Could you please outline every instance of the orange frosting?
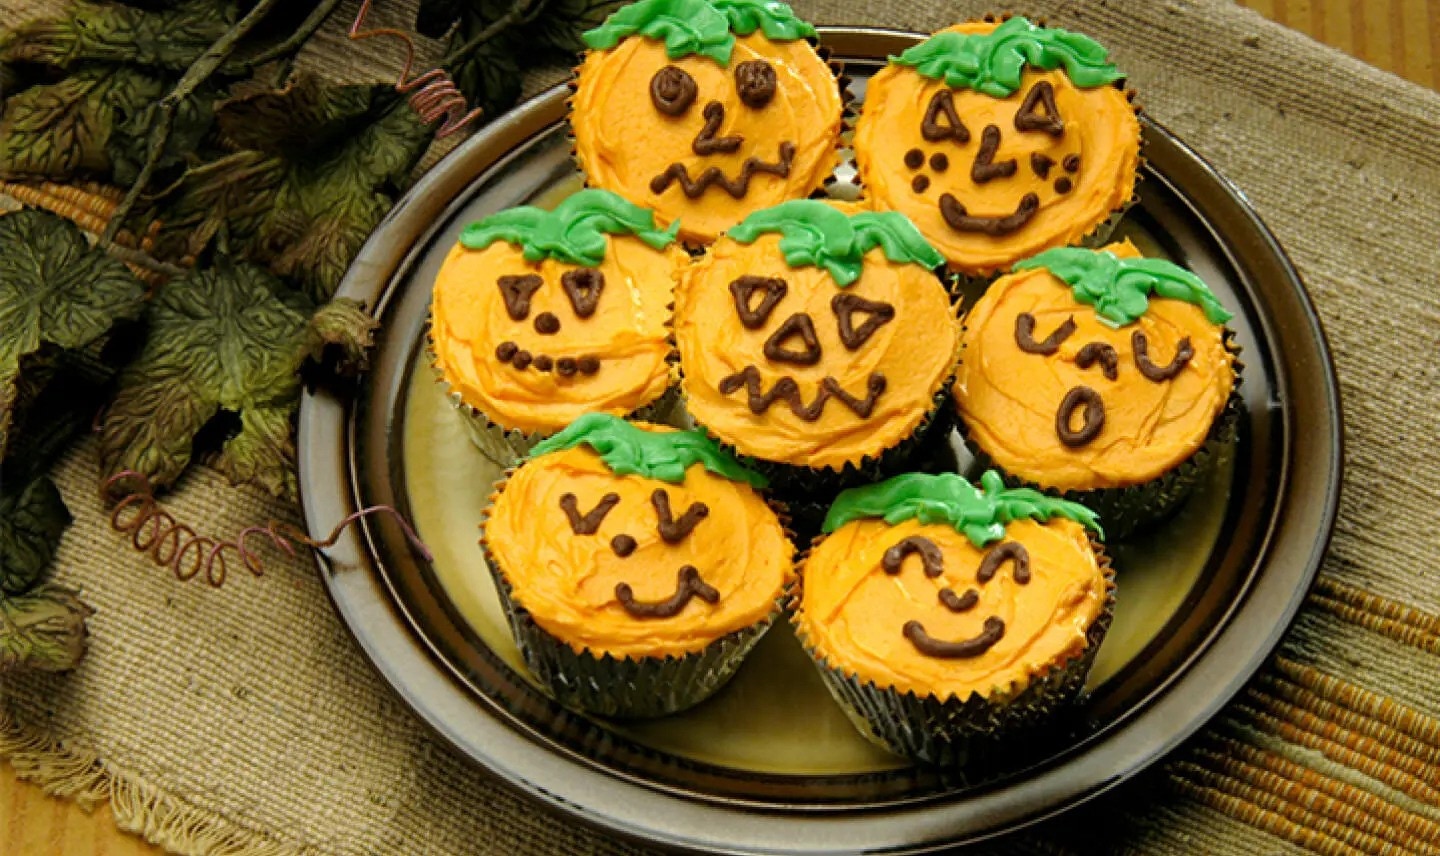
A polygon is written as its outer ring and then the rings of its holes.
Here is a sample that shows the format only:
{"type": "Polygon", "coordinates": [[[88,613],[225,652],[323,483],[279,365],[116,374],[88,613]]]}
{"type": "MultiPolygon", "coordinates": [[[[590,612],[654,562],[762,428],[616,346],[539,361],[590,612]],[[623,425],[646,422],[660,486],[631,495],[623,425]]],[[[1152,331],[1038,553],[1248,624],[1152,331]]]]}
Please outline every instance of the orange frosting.
{"type": "Polygon", "coordinates": [[[485,525],[485,544],[512,588],[512,596],[544,630],[579,651],[640,658],[695,653],[726,634],[757,624],[771,614],[793,573],[793,550],[778,517],[750,486],[709,473],[700,463],[690,466],[681,485],[610,472],[592,449],[581,446],[531,459],[515,471],[496,496],[485,525]],[[693,596],[677,615],[667,618],[636,618],[624,609],[616,595],[617,583],[628,584],[639,602],[660,602],[675,594],[679,569],[693,565],[703,581],[721,594],[715,605],[693,596]],[[670,544],[661,539],[652,495],[659,487],[668,491],[673,516],[678,519],[693,502],[704,502],[710,511],[681,542],[670,544]],[[581,515],[593,509],[607,493],[618,494],[619,502],[606,515],[594,535],[574,534],[561,505],[561,496],[574,493],[581,515]],[[637,546],[626,558],[616,555],[610,540],[621,534],[633,537],[637,546]]]}
{"type": "Polygon", "coordinates": [[[1004,540],[1020,542],[1029,553],[1031,577],[1023,586],[1013,578],[1013,562],[1006,562],[987,583],[978,583],[976,573],[987,548],[978,548],[948,525],[905,520],[893,526],[876,517],[846,523],[815,547],[803,566],[803,594],[797,618],[802,639],[826,664],[883,688],[944,698],[1023,688],[1030,678],[1079,655],[1086,648],[1086,632],[1105,607],[1107,584],[1084,527],[1059,517],[1043,523],[1027,519],[1008,524],[1004,540]],[[929,636],[950,642],[979,636],[987,618],[994,616],[1004,621],[1004,635],[984,653],[970,658],[942,658],[922,654],[902,631],[907,621],[920,621],[929,636]],[[906,556],[897,575],[885,572],[881,560],[888,549],[910,536],[925,536],[941,550],[944,572],[936,578],[925,575],[918,554],[906,556]],[[962,596],[968,590],[979,592],[978,604],[964,613],[951,611],[940,600],[939,593],[945,587],[962,596]]]}
{"type": "MultiPolygon", "coordinates": [[[[1064,490],[1122,487],[1148,482],[1182,463],[1203,445],[1215,420],[1225,407],[1234,385],[1233,355],[1224,345],[1223,328],[1208,321],[1198,305],[1151,295],[1148,309],[1136,323],[1115,329],[1101,322],[1092,307],[1077,302],[1070,287],[1042,268],[1010,274],[995,281],[966,318],[961,361],[952,392],[971,439],[1005,471],[1042,486],[1064,490]],[[1060,442],[1055,413],[1069,390],[1082,384],[1100,393],[1105,413],[1104,426],[1092,442],[1074,449],[1060,442]],[[1145,332],[1151,361],[1167,366],[1176,355],[1180,340],[1188,337],[1195,354],[1178,376],[1163,382],[1148,380],[1137,368],[1131,339],[1136,329],[1145,332]],[[1042,340],[1071,317],[1077,326],[1052,357],[1022,352],[1016,343],[1016,317],[1027,312],[1036,318],[1033,339],[1042,340]],[[1117,379],[1107,380],[1098,364],[1082,370],[1076,363],[1077,352],[1091,341],[1108,343],[1118,355],[1117,379]]],[[[1140,255],[1128,242],[1105,247],[1123,258],[1140,255]]]]}
{"type": "MultiPolygon", "coordinates": [[[[975,275],[986,275],[1046,249],[1075,244],[1131,198],[1139,162],[1139,123],[1125,92],[1108,85],[1084,90],[1071,84],[1063,71],[1024,70],[1021,87],[1003,100],[966,88],[951,90],[955,109],[970,134],[968,143],[946,138],[932,143],[921,136],[921,123],[935,94],[950,89],[943,81],[923,77],[914,68],[890,63],[870,80],[853,142],[866,199],[877,209],[897,210],[907,215],[956,270],[975,275]],[[1035,192],[1040,204],[1032,219],[1014,231],[998,236],[976,231],[956,231],[942,216],[939,200],[942,194],[951,193],[973,217],[1001,217],[1015,213],[1023,196],[1035,192]],[[1048,80],[1065,129],[1059,138],[1040,130],[1018,132],[1014,116],[1032,87],[1048,80]],[[1015,174],[978,183],[970,175],[988,125],[998,127],[1001,141],[991,163],[1015,159],[1015,174]],[[1043,179],[1032,162],[1032,155],[1042,155],[1052,163],[1043,179]],[[917,149],[925,160],[917,169],[906,165],[906,154],[917,149]],[[1078,165],[1074,172],[1066,170],[1066,157],[1078,156],[1078,165]],[[918,190],[912,182],[921,175],[929,184],[918,190]],[[1063,178],[1071,186],[1063,194],[1056,186],[1063,178]],[[940,170],[933,158],[942,154],[947,162],[940,170]]],[[[996,24],[968,22],[948,29],[970,34],[989,33],[996,24]]]]}
{"type": "Polygon", "coordinates": [[[677,244],[657,251],[633,236],[609,236],[601,271],[605,282],[593,316],[578,318],[560,283],[563,275],[577,266],[547,258],[536,264],[526,261],[517,247],[499,240],[479,251],[457,246],[448,254],[434,285],[431,312],[431,335],[436,361],[444,379],[463,401],[506,429],[544,433],[557,431],[585,412],[600,411],[622,416],[657,399],[672,382],[666,324],[673,285],[673,271],[689,258],[677,244]],[[554,370],[543,372],[532,366],[520,370],[496,357],[497,346],[508,341],[536,356],[545,355],[554,361],[592,356],[599,360],[598,372],[564,375],[554,370]],[[528,315],[521,321],[510,318],[497,281],[500,276],[538,274],[544,284],[532,294],[528,315]],[[546,335],[536,330],[536,318],[547,311],[559,320],[559,331],[546,335]]]}
{"type": "MultiPolygon", "coordinates": [[[[934,405],[934,399],[955,364],[959,328],[946,292],[932,272],[918,265],[892,263],[878,246],[866,253],[860,278],[842,290],[821,267],[789,268],[779,249],[780,235],[771,233],[746,246],[723,236],[704,257],[683,272],[676,290],[674,326],[688,408],[698,423],[745,455],[810,468],[838,468],[876,456],[911,435],[934,405]],[[814,402],[824,378],[832,376],[846,393],[863,400],[873,372],[885,376],[885,387],[866,419],[831,397],[817,422],[803,420],[781,399],[758,415],[749,408],[746,388],[724,395],[720,381],[752,365],[760,370],[762,395],[783,377],[795,378],[804,404],[814,402]],[[842,343],[831,301],[841,293],[893,305],[895,316],[852,352],[842,343]],[[764,354],[764,343],[786,319],[799,312],[810,315],[823,356],[814,366],[772,361],[764,354]],[[740,322],[729,284],[742,275],[779,278],[787,283],[788,291],[759,330],[746,329],[740,322]]],[[[857,314],[856,327],[867,317],[857,314]]],[[[793,337],[787,345],[800,347],[793,337]]]]}
{"type": "Polygon", "coordinates": [[[608,189],[640,206],[653,209],[665,225],[679,218],[683,239],[707,243],[752,212],[790,199],[803,198],[822,185],[837,164],[842,105],[835,75],[804,40],[773,42],[758,32],[737,37],[728,67],[697,54],[670,61],[661,42],[640,36],[627,37],[612,50],[590,51],[579,69],[571,116],[577,158],[591,186],[608,189]],[[651,189],[651,181],[679,162],[693,180],[714,167],[729,181],[738,178],[750,157],[770,164],[781,160],[780,145],[789,142],[795,149],[788,176],[755,173],[745,193],[738,200],[718,185],[711,185],[697,198],[688,198],[677,181],[658,194],[651,189]],[[652,76],[669,65],[688,73],[697,86],[696,98],[681,116],[662,115],[649,96],[652,76]],[[778,82],[773,98],[762,108],[747,106],[737,95],[735,71],[740,64],[762,60],[771,64],[778,82]],[[722,105],[725,116],[713,136],[744,138],[733,151],[697,154],[692,146],[707,123],[705,112],[711,102],[722,105]]]}

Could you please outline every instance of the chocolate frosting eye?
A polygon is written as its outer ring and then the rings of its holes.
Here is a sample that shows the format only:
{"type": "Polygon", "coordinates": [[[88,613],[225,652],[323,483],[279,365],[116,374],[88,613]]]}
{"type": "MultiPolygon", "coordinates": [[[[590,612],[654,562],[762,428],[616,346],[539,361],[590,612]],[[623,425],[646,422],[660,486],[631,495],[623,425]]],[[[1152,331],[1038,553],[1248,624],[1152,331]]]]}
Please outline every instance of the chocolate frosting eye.
{"type": "Polygon", "coordinates": [[[765,107],[773,98],[777,85],[776,73],[770,64],[763,60],[754,60],[741,63],[734,70],[738,94],[742,102],[752,108],[759,109],[765,107]]]}
{"type": "Polygon", "coordinates": [[[664,115],[679,116],[685,113],[695,100],[698,88],[696,83],[690,74],[679,67],[668,65],[653,74],[650,86],[650,95],[655,108],[664,115]]]}

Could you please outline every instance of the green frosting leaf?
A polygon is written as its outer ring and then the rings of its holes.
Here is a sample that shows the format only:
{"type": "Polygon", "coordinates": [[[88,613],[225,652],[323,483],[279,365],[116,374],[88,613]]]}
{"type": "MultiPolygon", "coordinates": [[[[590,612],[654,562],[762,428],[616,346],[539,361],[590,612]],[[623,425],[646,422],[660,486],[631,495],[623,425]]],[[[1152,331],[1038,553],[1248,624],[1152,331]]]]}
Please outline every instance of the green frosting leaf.
{"type": "Polygon", "coordinates": [[[595,450],[609,469],[617,475],[634,475],[674,483],[682,482],[689,467],[699,462],[708,471],[730,480],[744,482],[758,488],[767,486],[765,477],[744,467],[702,431],[651,432],[609,414],[593,413],[581,416],[563,430],[538,444],[531,451],[531,458],[585,444],[595,450]]]}
{"type": "Polygon", "coordinates": [[[1008,97],[1019,88],[1024,66],[1052,70],[1062,65],[1071,82],[1077,87],[1092,88],[1111,83],[1124,77],[1123,73],[1107,61],[1108,51],[1089,37],[1062,29],[1039,27],[1024,17],[1013,17],[986,34],[974,35],[950,31],[942,32],[890,59],[894,63],[913,67],[921,76],[943,80],[952,88],[966,87],[996,98],[1008,97]]]}
{"type": "Polygon", "coordinates": [[[822,528],[827,534],[854,520],[878,517],[893,525],[912,517],[924,524],[945,523],[966,536],[978,548],[1004,537],[1005,525],[1012,521],[1026,518],[1044,521],[1057,516],[1069,519],[1094,530],[1100,537],[1104,537],[1095,512],[1077,503],[1048,496],[1029,488],[1006,488],[999,473],[990,469],[982,475],[980,489],[957,474],[905,474],[880,483],[842,491],[828,512],[822,528]]]}
{"type": "Polygon", "coordinates": [[[664,41],[669,59],[678,59],[691,54],[706,56],[723,66],[728,66],[736,35],[749,35],[759,28],[769,40],[791,41],[814,36],[816,31],[812,25],[796,16],[787,4],[773,0],[640,0],[622,8],[607,18],[602,25],[584,33],[582,39],[592,49],[605,50],[615,47],[622,39],[633,34],[664,41]]]}
{"type": "Polygon", "coordinates": [[[1166,260],[1149,258],[1119,258],[1113,252],[1073,248],[1059,248],[1046,251],[1015,264],[1015,271],[1043,268],[1070,285],[1077,301],[1093,306],[1103,322],[1115,327],[1131,324],[1144,314],[1148,307],[1148,296],[1153,293],[1161,297],[1186,301],[1199,306],[1212,324],[1223,324],[1233,317],[1197,275],[1166,260]]]}
{"type": "Polygon", "coordinates": [[[525,260],[537,262],[547,257],[587,267],[597,267],[605,258],[606,234],[632,234],[658,250],[674,241],[679,227],[678,219],[666,230],[656,229],[653,211],[635,206],[612,192],[599,189],[585,189],[567,198],[551,212],[530,205],[505,210],[465,227],[460,236],[460,243],[469,249],[480,250],[497,240],[504,240],[522,248],[525,260]]]}
{"type": "Polygon", "coordinates": [[[933,269],[944,263],[944,257],[928,243],[908,218],[897,212],[863,212],[849,216],[821,200],[793,200],[754,213],[727,231],[728,236],[742,243],[751,243],[764,233],[782,233],[779,247],[790,267],[822,266],[840,287],[848,286],[860,277],[865,253],[877,246],[881,247],[888,259],[898,263],[914,263],[933,269]]]}
{"type": "Polygon", "coordinates": [[[749,35],[759,27],[767,38],[773,41],[792,41],[816,36],[816,31],[812,25],[796,16],[790,6],[776,0],[710,0],[713,7],[725,14],[729,20],[730,30],[739,35],[749,35]]]}
{"type": "Polygon", "coordinates": [[[589,47],[596,50],[607,50],[614,47],[624,38],[633,34],[664,41],[669,59],[678,59],[691,54],[706,56],[723,66],[727,67],[734,44],[729,18],[705,0],[640,0],[616,11],[602,25],[583,34],[582,38],[589,47]]]}

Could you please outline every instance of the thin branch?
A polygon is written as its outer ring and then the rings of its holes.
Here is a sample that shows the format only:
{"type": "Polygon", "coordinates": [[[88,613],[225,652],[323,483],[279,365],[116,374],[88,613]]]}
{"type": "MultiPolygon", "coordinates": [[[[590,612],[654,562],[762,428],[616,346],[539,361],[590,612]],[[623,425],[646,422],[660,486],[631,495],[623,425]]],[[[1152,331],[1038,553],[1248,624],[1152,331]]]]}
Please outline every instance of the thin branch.
{"type": "Polygon", "coordinates": [[[264,64],[286,56],[298,50],[320,27],[340,4],[341,0],[323,0],[302,23],[296,32],[278,44],[247,58],[243,58],[225,66],[223,70],[226,74],[245,74],[264,64]]]}
{"type": "Polygon", "coordinates": [[[466,58],[479,47],[512,25],[530,20],[527,14],[538,3],[543,7],[543,0],[520,0],[507,13],[488,25],[472,38],[448,52],[438,65],[447,67],[466,58]]]}
{"type": "Polygon", "coordinates": [[[243,38],[278,4],[280,0],[260,0],[247,14],[216,41],[191,65],[172,91],[159,102],[160,116],[151,129],[147,158],[135,181],[113,213],[101,238],[102,245],[109,246],[134,207],[150,180],[161,158],[172,131],[175,113],[179,104],[216,71],[243,38]]]}

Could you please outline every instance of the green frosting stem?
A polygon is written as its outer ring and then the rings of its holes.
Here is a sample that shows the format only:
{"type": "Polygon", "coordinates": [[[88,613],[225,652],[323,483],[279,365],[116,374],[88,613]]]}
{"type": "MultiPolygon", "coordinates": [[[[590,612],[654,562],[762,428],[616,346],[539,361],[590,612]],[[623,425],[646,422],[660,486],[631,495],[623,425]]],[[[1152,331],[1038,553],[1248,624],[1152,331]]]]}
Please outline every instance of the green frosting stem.
{"type": "Polygon", "coordinates": [[[933,79],[942,79],[952,88],[969,88],[997,98],[1008,97],[1019,88],[1024,67],[1028,66],[1044,70],[1052,70],[1063,65],[1068,78],[1076,87],[1091,88],[1111,83],[1125,77],[1115,66],[1107,62],[1108,51],[1089,37],[1062,29],[1039,27],[1024,17],[1012,17],[987,34],[966,34],[952,31],[942,32],[890,59],[892,63],[914,67],[920,75],[933,79]]]}
{"type": "Polygon", "coordinates": [[[658,230],[655,225],[653,212],[635,205],[609,191],[598,189],[585,189],[567,198],[552,211],[530,206],[522,206],[501,211],[481,221],[467,225],[461,232],[460,243],[468,249],[480,250],[497,240],[505,240],[522,248],[524,257],[533,263],[548,257],[586,267],[596,267],[604,260],[608,234],[632,234],[658,250],[674,241],[679,227],[678,219],[668,230],[658,230]]]}
{"type": "Polygon", "coordinates": [[[1048,496],[1029,488],[1006,488],[998,471],[988,470],[982,476],[980,489],[957,474],[904,474],[879,483],[842,491],[829,509],[822,528],[825,533],[830,533],[847,523],[861,518],[883,518],[890,526],[912,517],[924,524],[946,523],[965,536],[978,548],[1004,538],[1006,523],[1025,518],[1044,521],[1057,516],[1069,519],[1089,528],[1104,537],[1095,512],[1077,503],[1048,496]]]}
{"type": "Polygon", "coordinates": [[[640,0],[623,7],[608,17],[602,25],[584,33],[581,37],[591,49],[607,50],[616,46],[622,39],[635,34],[663,41],[669,59],[677,59],[693,54],[705,56],[724,66],[728,66],[736,35],[748,35],[759,29],[772,41],[791,41],[816,35],[812,25],[796,17],[788,5],[774,0],[640,0]]]}
{"type": "Polygon", "coordinates": [[[618,475],[634,475],[677,484],[683,482],[687,468],[698,463],[712,473],[733,481],[744,482],[761,489],[767,485],[765,477],[744,467],[702,431],[651,432],[609,414],[593,413],[581,416],[564,429],[536,445],[529,454],[532,458],[584,444],[596,451],[609,470],[618,475]]]}
{"type": "Polygon", "coordinates": [[[766,233],[781,233],[779,247],[789,267],[814,266],[823,267],[841,288],[852,284],[861,275],[864,253],[879,245],[889,260],[899,263],[916,263],[932,269],[945,263],[944,257],[928,243],[909,219],[897,212],[863,212],[848,216],[827,202],[806,199],[789,201],[754,213],[727,231],[726,235],[746,245],[766,233]]]}
{"type": "Polygon", "coordinates": [[[1045,269],[1071,287],[1077,301],[1094,307],[1101,320],[1115,328],[1131,324],[1148,310],[1150,293],[1161,297],[1185,301],[1199,306],[1211,323],[1222,324],[1234,317],[1218,300],[1203,281],[1193,273],[1166,260],[1150,258],[1119,258],[1113,252],[1074,248],[1057,248],[1040,253],[1014,265],[1014,270],[1045,269]]]}

